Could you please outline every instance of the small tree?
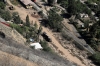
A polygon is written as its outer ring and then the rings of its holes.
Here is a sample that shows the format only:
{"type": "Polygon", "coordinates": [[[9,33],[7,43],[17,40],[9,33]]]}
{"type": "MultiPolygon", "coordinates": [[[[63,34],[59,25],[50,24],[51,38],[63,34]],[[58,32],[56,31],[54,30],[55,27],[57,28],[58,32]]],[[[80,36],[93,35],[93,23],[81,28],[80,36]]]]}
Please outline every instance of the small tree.
{"type": "Polygon", "coordinates": [[[76,5],[76,1],[74,0],[68,0],[68,7],[67,11],[72,15],[75,15],[77,12],[76,5]]]}
{"type": "Polygon", "coordinates": [[[48,23],[47,23],[50,27],[50,28],[54,29],[54,30],[59,32],[62,28],[62,24],[61,23],[63,19],[60,15],[56,13],[57,12],[53,10],[55,9],[51,10],[47,13],[49,13],[48,20],[47,19],[48,23]]]}
{"type": "Polygon", "coordinates": [[[47,42],[44,40],[42,40],[44,41],[40,40],[40,43],[43,48],[44,51],[48,52],[52,52],[51,48],[49,47],[47,42]]]}
{"type": "Polygon", "coordinates": [[[38,39],[39,41],[39,37],[42,31],[42,26],[40,26],[38,32],[38,39]]]}
{"type": "Polygon", "coordinates": [[[15,15],[15,17],[13,14],[14,18],[14,23],[19,24],[21,24],[21,20],[22,21],[19,15],[15,15]]]}
{"type": "Polygon", "coordinates": [[[54,1],[52,0],[48,0],[48,4],[52,6],[54,1]]]}
{"type": "Polygon", "coordinates": [[[85,21],[84,23],[85,29],[86,27],[86,32],[89,32],[89,21],[85,21]]]}
{"type": "Polygon", "coordinates": [[[9,11],[6,11],[2,10],[4,11],[0,14],[2,18],[3,18],[7,21],[11,20],[11,15],[9,11]]]}
{"type": "Polygon", "coordinates": [[[92,56],[92,58],[95,62],[100,64],[100,53],[98,52],[92,56]]]}
{"type": "Polygon", "coordinates": [[[30,25],[29,16],[27,14],[26,19],[26,26],[29,27],[30,27],[30,25]]]}
{"type": "Polygon", "coordinates": [[[18,12],[13,12],[12,14],[12,18],[13,18],[18,15],[18,12]]]}
{"type": "Polygon", "coordinates": [[[2,2],[0,2],[0,7],[1,9],[5,9],[6,5],[2,2]]]}
{"type": "Polygon", "coordinates": [[[41,34],[42,28],[41,24],[38,31],[38,34],[41,34]]]}

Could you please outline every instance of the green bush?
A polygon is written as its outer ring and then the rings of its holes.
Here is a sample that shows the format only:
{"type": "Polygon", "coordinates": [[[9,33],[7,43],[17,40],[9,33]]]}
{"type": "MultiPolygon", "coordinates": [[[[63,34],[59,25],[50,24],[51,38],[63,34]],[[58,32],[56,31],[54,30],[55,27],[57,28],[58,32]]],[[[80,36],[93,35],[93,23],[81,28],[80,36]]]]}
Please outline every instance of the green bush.
{"type": "Polygon", "coordinates": [[[62,23],[63,19],[60,15],[56,13],[55,9],[52,10],[52,9],[48,12],[49,14],[47,22],[48,21],[47,23],[51,29],[53,29],[55,31],[60,32],[61,31],[63,27],[61,21],[62,23]]]}
{"type": "Polygon", "coordinates": [[[27,14],[26,19],[26,26],[29,27],[30,27],[30,25],[29,16],[27,14]]]}
{"type": "Polygon", "coordinates": [[[58,2],[62,7],[67,8],[68,6],[68,0],[58,0],[58,2]]]}
{"type": "Polygon", "coordinates": [[[100,52],[95,53],[97,54],[92,55],[92,60],[95,62],[100,64],[100,52]]]}
{"type": "Polygon", "coordinates": [[[40,43],[43,48],[43,50],[47,52],[51,52],[52,51],[50,47],[49,47],[47,42],[44,40],[45,41],[40,40],[40,43]]]}
{"type": "Polygon", "coordinates": [[[1,9],[5,9],[6,6],[3,1],[0,1],[0,7],[1,9]]]}
{"type": "Polygon", "coordinates": [[[11,15],[9,11],[4,10],[0,8],[0,17],[1,17],[7,21],[11,20],[11,15]]]}
{"type": "Polygon", "coordinates": [[[23,29],[21,28],[22,27],[16,24],[10,24],[11,27],[15,29],[20,33],[22,34],[23,33],[23,29]]]}

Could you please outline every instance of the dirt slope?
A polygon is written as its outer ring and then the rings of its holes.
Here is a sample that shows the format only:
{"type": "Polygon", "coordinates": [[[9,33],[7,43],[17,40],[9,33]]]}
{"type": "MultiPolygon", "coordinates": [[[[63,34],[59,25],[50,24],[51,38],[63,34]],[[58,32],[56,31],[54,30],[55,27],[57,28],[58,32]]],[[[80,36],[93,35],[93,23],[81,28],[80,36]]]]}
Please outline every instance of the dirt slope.
{"type": "Polygon", "coordinates": [[[37,64],[30,62],[26,60],[13,55],[0,51],[0,66],[2,65],[9,66],[39,66],[37,64]]]}
{"type": "Polygon", "coordinates": [[[22,37],[24,36],[21,35],[15,30],[1,23],[0,24],[0,31],[1,31],[7,36],[12,38],[19,43],[24,44],[26,41],[26,39],[22,37]]]}

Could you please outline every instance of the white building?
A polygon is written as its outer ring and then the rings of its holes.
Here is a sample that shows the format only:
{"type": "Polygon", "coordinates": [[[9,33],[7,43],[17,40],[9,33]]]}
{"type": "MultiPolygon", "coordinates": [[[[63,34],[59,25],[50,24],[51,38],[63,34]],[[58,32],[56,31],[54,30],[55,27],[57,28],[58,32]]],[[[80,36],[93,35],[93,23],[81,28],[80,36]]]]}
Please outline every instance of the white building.
{"type": "Polygon", "coordinates": [[[82,13],[80,15],[81,18],[85,18],[89,17],[88,14],[82,13]]]}
{"type": "Polygon", "coordinates": [[[43,49],[40,43],[33,43],[29,45],[31,46],[29,47],[34,47],[34,49],[38,50],[39,49],[43,49]]]}
{"type": "Polygon", "coordinates": [[[30,0],[20,0],[20,2],[22,2],[25,6],[27,8],[32,8],[33,6],[32,7],[33,2],[30,0]]]}

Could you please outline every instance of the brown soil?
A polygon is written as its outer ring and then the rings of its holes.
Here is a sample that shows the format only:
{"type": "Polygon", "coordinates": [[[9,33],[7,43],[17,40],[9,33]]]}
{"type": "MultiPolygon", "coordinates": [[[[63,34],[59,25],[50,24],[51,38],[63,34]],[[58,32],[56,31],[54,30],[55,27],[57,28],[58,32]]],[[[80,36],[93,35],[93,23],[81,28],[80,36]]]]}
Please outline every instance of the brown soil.
{"type": "Polygon", "coordinates": [[[26,60],[13,55],[0,51],[0,65],[11,66],[38,66],[38,65],[32,62],[26,60]]]}
{"type": "Polygon", "coordinates": [[[9,37],[13,38],[13,40],[17,41],[19,43],[24,44],[26,42],[26,38],[25,40],[22,35],[21,35],[15,30],[1,23],[0,24],[0,31],[4,33],[5,35],[5,37],[9,37]]]}

